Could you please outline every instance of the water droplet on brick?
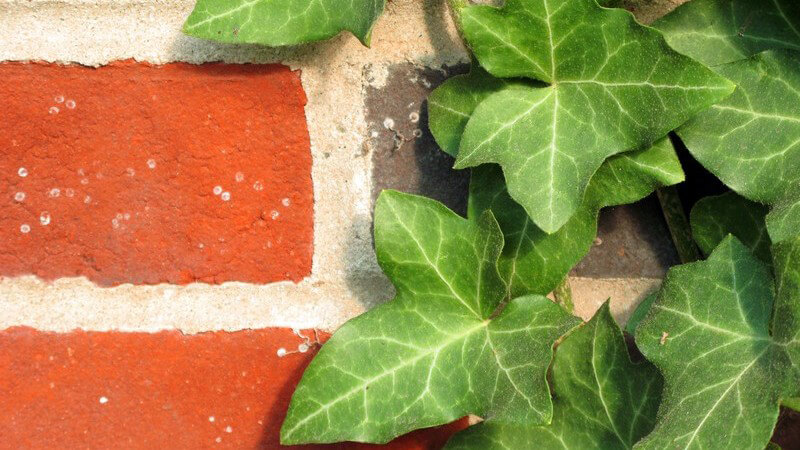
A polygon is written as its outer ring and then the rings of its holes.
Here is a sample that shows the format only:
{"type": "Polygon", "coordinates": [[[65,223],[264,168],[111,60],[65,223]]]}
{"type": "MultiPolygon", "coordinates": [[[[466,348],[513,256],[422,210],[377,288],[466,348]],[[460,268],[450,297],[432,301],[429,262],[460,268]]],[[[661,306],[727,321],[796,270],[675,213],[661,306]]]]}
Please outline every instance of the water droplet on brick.
{"type": "Polygon", "coordinates": [[[283,198],[282,201],[283,206],[286,207],[290,206],[290,199],[288,198],[283,198]]]}
{"type": "Polygon", "coordinates": [[[223,201],[229,201],[231,197],[231,196],[230,192],[226,191],[220,195],[220,196],[223,201]]]}
{"type": "Polygon", "coordinates": [[[215,195],[219,195],[223,192],[223,188],[220,186],[215,186],[213,189],[214,196],[215,195]]]}
{"type": "Polygon", "coordinates": [[[50,214],[46,211],[45,211],[40,214],[40,218],[39,218],[41,226],[46,226],[50,224],[51,220],[51,218],[50,214]]]}
{"type": "Polygon", "coordinates": [[[276,220],[279,216],[280,215],[278,211],[274,210],[270,213],[270,218],[271,216],[272,220],[276,220]]]}
{"type": "Polygon", "coordinates": [[[28,170],[24,167],[20,167],[17,172],[19,176],[24,178],[25,177],[28,175],[28,170]]]}
{"type": "Polygon", "coordinates": [[[242,172],[238,172],[235,174],[235,178],[236,182],[240,182],[244,181],[245,177],[243,173],[242,172]]]}
{"type": "Polygon", "coordinates": [[[54,106],[53,106],[49,108],[48,112],[52,115],[56,114],[59,112],[59,108],[54,106]]]}
{"type": "Polygon", "coordinates": [[[48,192],[48,196],[52,198],[56,198],[59,197],[61,192],[59,188],[53,188],[48,192]]]}
{"type": "Polygon", "coordinates": [[[27,224],[22,224],[20,227],[20,232],[24,234],[25,234],[29,233],[31,229],[29,225],[27,224]]]}
{"type": "Polygon", "coordinates": [[[23,192],[17,192],[14,196],[14,200],[18,202],[23,202],[26,196],[27,195],[23,192]]]}
{"type": "Polygon", "coordinates": [[[153,159],[148,159],[147,164],[147,166],[151,169],[155,169],[156,165],[156,161],[153,159]]]}
{"type": "Polygon", "coordinates": [[[256,181],[253,185],[253,189],[257,191],[262,191],[264,188],[263,183],[259,180],[260,181],[256,181]]]}
{"type": "Polygon", "coordinates": [[[55,97],[54,100],[56,103],[63,103],[65,99],[66,98],[62,95],[59,95],[55,97]]]}
{"type": "Polygon", "coordinates": [[[75,101],[70,99],[66,101],[65,106],[69,109],[75,109],[76,105],[76,103],[75,101]]]}

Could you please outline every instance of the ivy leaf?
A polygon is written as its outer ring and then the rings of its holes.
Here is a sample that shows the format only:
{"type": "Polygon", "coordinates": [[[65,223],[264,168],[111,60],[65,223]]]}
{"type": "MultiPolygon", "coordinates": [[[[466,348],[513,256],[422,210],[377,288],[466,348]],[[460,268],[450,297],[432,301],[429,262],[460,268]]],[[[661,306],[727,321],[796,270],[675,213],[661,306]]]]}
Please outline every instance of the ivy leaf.
{"type": "Polygon", "coordinates": [[[695,158],[731,188],[748,199],[768,204],[778,201],[786,192],[789,187],[800,182],[800,71],[800,52],[774,50],[761,53],[748,59],[720,66],[715,70],[737,83],[738,87],[732,96],[704,111],[676,131],[695,158]]]}
{"type": "MultiPolygon", "coordinates": [[[[545,233],[533,223],[524,209],[509,196],[501,170],[497,165],[485,165],[473,169],[470,190],[469,217],[478,217],[484,210],[491,209],[501,226],[505,239],[505,247],[498,263],[500,272],[507,285],[509,298],[531,294],[546,294],[552,291],[568,272],[588,251],[596,235],[598,211],[604,207],[635,202],[648,195],[658,187],[679,183],[684,179],[682,168],[669,139],[662,139],[651,148],[617,155],[604,162],[592,178],[580,207],[564,226],[552,234],[545,233]]],[[[530,84],[518,79],[508,80],[493,77],[475,64],[469,74],[453,77],[437,88],[428,98],[429,125],[440,148],[456,157],[463,130],[479,103],[493,93],[524,88],[530,84]]]]}
{"type": "Polygon", "coordinates": [[[770,237],[776,242],[783,241],[795,237],[800,236],[800,184],[790,188],[784,197],[774,204],[772,209],[766,218],[766,224],[770,237]]]}
{"type": "Polygon", "coordinates": [[[657,298],[659,293],[656,291],[649,295],[639,303],[630,316],[625,326],[625,330],[629,335],[634,336],[637,327],[646,316],[650,308],[657,298]]]}
{"type": "Polygon", "coordinates": [[[229,43],[251,43],[272,46],[293,45],[330,38],[345,30],[352,32],[365,45],[369,45],[371,31],[374,23],[384,10],[385,0],[313,0],[198,0],[183,28],[184,33],[196,37],[229,43]]]}
{"type": "Polygon", "coordinates": [[[607,157],[618,153],[648,146],[701,110],[729,95],[733,89],[732,84],[703,66],[669,48],[659,32],[637,24],[631,14],[623,10],[602,8],[593,0],[554,1],[550,0],[507,0],[503,8],[482,5],[464,8],[460,14],[463,32],[481,65],[494,76],[534,78],[549,83],[548,87],[505,90],[492,94],[478,105],[466,126],[455,167],[462,168],[493,162],[502,165],[510,195],[521,204],[537,226],[549,234],[557,230],[578,210],[589,179],[607,157]]]}
{"type": "Polygon", "coordinates": [[[478,217],[484,210],[491,210],[496,217],[505,236],[506,244],[498,262],[498,266],[501,276],[506,282],[510,298],[530,294],[546,294],[553,290],[574,266],[589,250],[597,234],[598,212],[604,207],[635,202],[648,195],[658,187],[683,182],[684,176],[680,163],[669,139],[663,139],[651,148],[617,155],[607,160],[592,178],[581,206],[562,228],[552,234],[546,233],[534,224],[521,206],[509,196],[501,171],[496,165],[486,165],[474,169],[470,186],[469,213],[470,217],[478,217]]]}
{"type": "Polygon", "coordinates": [[[665,379],[665,387],[656,425],[652,433],[638,444],[636,448],[765,448],[778,417],[780,399],[798,395],[800,357],[798,333],[798,302],[792,285],[800,261],[795,254],[776,256],[775,267],[780,275],[777,301],[772,277],[767,266],[756,258],[734,237],[728,236],[706,261],[674,267],[668,273],[657,300],[637,330],[636,343],[645,356],[659,368],[665,379]],[[774,301],[775,307],[774,322],[770,324],[774,301]]]}
{"type": "Polygon", "coordinates": [[[629,449],[653,428],[661,392],[663,380],[655,367],[648,363],[632,364],[622,334],[610,313],[609,306],[606,302],[588,323],[567,336],[556,350],[552,370],[554,405],[553,423],[544,426],[528,427],[495,424],[490,421],[471,427],[455,435],[445,448],[449,450],[464,449],[524,449],[528,448],[629,449]]]}
{"type": "Polygon", "coordinates": [[[760,259],[769,264],[772,258],[770,248],[771,242],[767,232],[765,217],[768,211],[767,207],[748,200],[732,192],[728,192],[719,196],[707,197],[698,201],[692,209],[690,219],[693,238],[705,255],[709,255],[729,234],[733,235],[749,248],[760,259]]]}
{"type": "Polygon", "coordinates": [[[433,91],[427,98],[430,130],[440,148],[451,156],[456,157],[464,130],[476,107],[491,94],[507,89],[543,86],[542,84],[519,79],[505,79],[492,76],[477,64],[473,64],[468,74],[455,76],[448,79],[433,91]]]}
{"type": "Polygon", "coordinates": [[[378,261],[398,291],[395,299],[346,323],[339,329],[310,364],[294,394],[280,434],[284,444],[337,442],[343,440],[383,443],[412,430],[446,423],[472,413],[504,423],[548,423],[553,411],[546,378],[554,341],[580,322],[543,296],[517,297],[497,313],[506,290],[496,271],[496,261],[503,244],[502,234],[490,212],[468,222],[434,200],[385,190],[377,202],[375,213],[375,239],[378,261]]]}
{"type": "Polygon", "coordinates": [[[800,50],[800,4],[795,0],[692,0],[681,5],[672,12],[654,23],[653,27],[663,32],[670,46],[678,51],[706,64],[714,66],[747,58],[765,50],[780,48],[800,50]]]}

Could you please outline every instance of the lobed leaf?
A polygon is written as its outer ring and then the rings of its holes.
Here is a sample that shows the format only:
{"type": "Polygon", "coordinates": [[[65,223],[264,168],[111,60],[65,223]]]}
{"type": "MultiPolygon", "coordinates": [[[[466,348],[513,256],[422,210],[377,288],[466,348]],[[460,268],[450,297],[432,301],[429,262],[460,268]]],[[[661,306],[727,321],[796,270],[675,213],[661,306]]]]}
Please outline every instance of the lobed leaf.
{"type": "Polygon", "coordinates": [[[412,430],[446,423],[472,413],[503,423],[548,423],[553,411],[546,378],[554,341],[580,322],[543,296],[516,298],[497,313],[506,292],[495,263],[503,245],[502,233],[489,211],[477,220],[467,221],[433,200],[386,190],[378,200],[375,213],[375,242],[379,263],[397,289],[396,298],[346,323],[339,329],[310,364],[294,394],[280,434],[284,444],[337,442],[344,440],[383,443],[412,430]]]}
{"type": "Polygon", "coordinates": [[[460,18],[464,35],[481,65],[496,77],[529,77],[550,83],[547,87],[526,86],[512,90],[499,90],[480,102],[468,122],[460,144],[455,168],[473,167],[490,161],[502,166],[511,197],[521,204],[536,225],[549,234],[561,228],[578,209],[591,176],[609,156],[629,150],[647,147],[696,113],[730,94],[734,85],[703,66],[669,48],[659,32],[636,23],[631,14],[623,10],[602,8],[593,0],[507,0],[503,8],[473,6],[461,9],[460,18]]]}
{"type": "MultiPolygon", "coordinates": [[[[505,246],[498,263],[499,270],[507,285],[509,298],[530,294],[546,294],[553,290],[569,271],[588,251],[596,235],[598,211],[604,207],[635,202],[653,192],[656,188],[681,182],[685,176],[669,139],[662,139],[651,148],[617,155],[607,160],[592,178],[581,206],[563,227],[553,234],[548,234],[536,226],[522,207],[509,196],[500,167],[493,165],[485,165],[473,169],[470,188],[469,217],[478,217],[484,210],[491,209],[501,226],[505,239],[505,246]]],[[[531,84],[519,79],[506,80],[493,77],[476,65],[468,74],[451,78],[435,90],[428,99],[429,120],[431,131],[442,149],[454,156],[458,154],[460,140],[467,123],[478,104],[492,93],[504,91],[512,92],[531,84]]]]}
{"type": "Polygon", "coordinates": [[[546,294],[553,290],[567,274],[588,252],[597,234],[598,212],[604,207],[635,202],[652,193],[656,188],[681,182],[684,178],[680,163],[670,141],[664,138],[651,148],[617,155],[607,160],[592,178],[581,206],[563,227],[553,234],[549,234],[536,227],[523,208],[509,196],[500,169],[493,164],[474,168],[470,186],[469,215],[477,218],[484,210],[491,210],[497,219],[504,234],[506,243],[498,263],[498,269],[507,286],[509,298],[530,294],[546,294]]]}
{"type": "Polygon", "coordinates": [[[369,45],[371,31],[375,21],[382,14],[386,0],[198,0],[183,28],[184,33],[196,37],[229,43],[251,43],[272,46],[293,45],[330,38],[345,30],[352,32],[365,45],[369,45]]]}
{"type": "Polygon", "coordinates": [[[652,433],[638,444],[636,448],[744,448],[763,449],[767,444],[777,419],[780,399],[798,395],[800,354],[798,350],[797,299],[792,280],[796,259],[794,254],[775,258],[777,273],[786,270],[793,272],[780,275],[777,301],[771,274],[766,265],[753,256],[736,238],[728,236],[706,261],[674,267],[669,271],[658,298],[637,330],[636,343],[645,356],[659,368],[665,379],[665,387],[656,425],[652,433]],[[770,323],[775,302],[774,322],[770,323]]]}
{"type": "Polygon", "coordinates": [[[750,58],[717,67],[717,71],[739,85],[733,95],[701,113],[676,131],[696,159],[736,192],[751,200],[766,203],[774,203],[783,197],[791,186],[800,183],[800,111],[798,107],[800,100],[800,52],[772,50],[760,53],[750,58]]]}
{"type": "Polygon", "coordinates": [[[610,313],[609,306],[606,302],[589,322],[566,337],[556,350],[552,368],[554,407],[553,421],[550,425],[525,427],[500,424],[487,421],[456,434],[445,447],[449,450],[464,449],[524,449],[528,448],[629,449],[653,428],[663,381],[655,367],[646,362],[635,364],[631,362],[623,335],[610,313]]]}
{"type": "Polygon", "coordinates": [[[769,264],[772,258],[770,248],[771,242],[767,232],[765,217],[768,211],[766,206],[748,200],[732,192],[728,192],[719,196],[707,197],[698,201],[692,209],[690,218],[692,234],[694,239],[704,254],[709,255],[730,233],[745,245],[760,259],[769,264]]]}
{"type": "Polygon", "coordinates": [[[800,4],[795,0],[692,0],[681,5],[672,12],[654,23],[653,27],[661,31],[672,48],[708,65],[714,66],[747,58],[765,50],[780,48],[800,50],[800,4]]]}

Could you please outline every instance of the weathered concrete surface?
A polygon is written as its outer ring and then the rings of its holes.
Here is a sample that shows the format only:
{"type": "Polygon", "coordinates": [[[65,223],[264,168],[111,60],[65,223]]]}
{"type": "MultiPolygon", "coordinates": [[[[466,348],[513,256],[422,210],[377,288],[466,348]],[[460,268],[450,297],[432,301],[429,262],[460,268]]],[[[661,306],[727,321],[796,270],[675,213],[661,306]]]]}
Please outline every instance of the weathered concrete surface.
{"type": "MultiPolygon", "coordinates": [[[[391,0],[373,35],[371,50],[362,47],[352,36],[342,35],[330,41],[288,49],[265,49],[254,46],[219,45],[182,36],[179,28],[192,7],[192,0],[168,1],[0,0],[0,60],[67,62],[96,66],[124,58],[161,64],[176,61],[199,63],[213,61],[270,63],[279,61],[302,71],[302,81],[308,100],[305,110],[310,135],[314,194],[314,251],[311,274],[298,284],[284,282],[265,285],[232,282],[214,286],[200,284],[143,286],[125,285],[102,289],[84,278],[64,278],[48,283],[30,276],[0,279],[0,328],[24,324],[44,330],[65,331],[73,329],[150,331],[175,328],[189,333],[210,330],[235,330],[276,326],[334,329],[345,320],[394,295],[375,262],[370,229],[373,188],[373,150],[365,105],[369,91],[385,86],[391,68],[403,63],[427,69],[466,63],[466,54],[452,25],[443,0],[391,0]]],[[[585,290],[576,289],[576,304],[592,308],[596,294],[607,292],[596,283],[585,290]],[[585,302],[580,291],[592,295],[585,302]]],[[[644,293],[610,292],[614,304],[630,305],[644,293]]],[[[678,2],[661,0],[645,11],[648,19],[678,2]]]]}

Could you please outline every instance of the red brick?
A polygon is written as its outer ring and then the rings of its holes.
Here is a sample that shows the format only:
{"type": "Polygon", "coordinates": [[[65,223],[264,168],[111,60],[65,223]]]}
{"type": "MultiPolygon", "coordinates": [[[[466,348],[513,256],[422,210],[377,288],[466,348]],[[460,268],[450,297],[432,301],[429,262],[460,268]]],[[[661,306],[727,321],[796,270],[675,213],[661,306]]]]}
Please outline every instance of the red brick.
{"type": "Polygon", "coordinates": [[[310,274],[312,252],[313,214],[310,146],[304,111],[305,97],[298,74],[281,65],[172,64],[161,66],[124,62],[96,69],[88,67],[13,63],[0,64],[0,99],[0,237],[0,275],[34,274],[47,279],[83,275],[102,285],[241,281],[262,283],[285,280],[297,281],[310,274]],[[231,195],[228,201],[213,192],[216,185],[231,195]],[[14,199],[18,192],[25,193],[22,202],[14,199]],[[27,177],[19,176],[20,167],[27,171],[27,177]]]}
{"type": "MultiPolygon", "coordinates": [[[[45,333],[26,328],[11,328],[0,334],[0,448],[51,449],[55,448],[196,449],[208,448],[263,449],[278,448],[279,429],[296,383],[317,348],[313,344],[307,353],[295,352],[304,340],[288,329],[268,329],[230,333],[209,333],[187,336],[178,332],[142,333],[97,332],[45,333]],[[294,352],[278,357],[279,347],[294,352]]],[[[466,426],[463,420],[449,426],[413,433],[381,448],[404,450],[440,448],[450,434],[466,426]]],[[[372,448],[365,445],[342,444],[327,446],[308,446],[314,449],[352,448],[372,448]]],[[[307,330],[304,334],[311,337],[315,334],[307,330]]]]}

